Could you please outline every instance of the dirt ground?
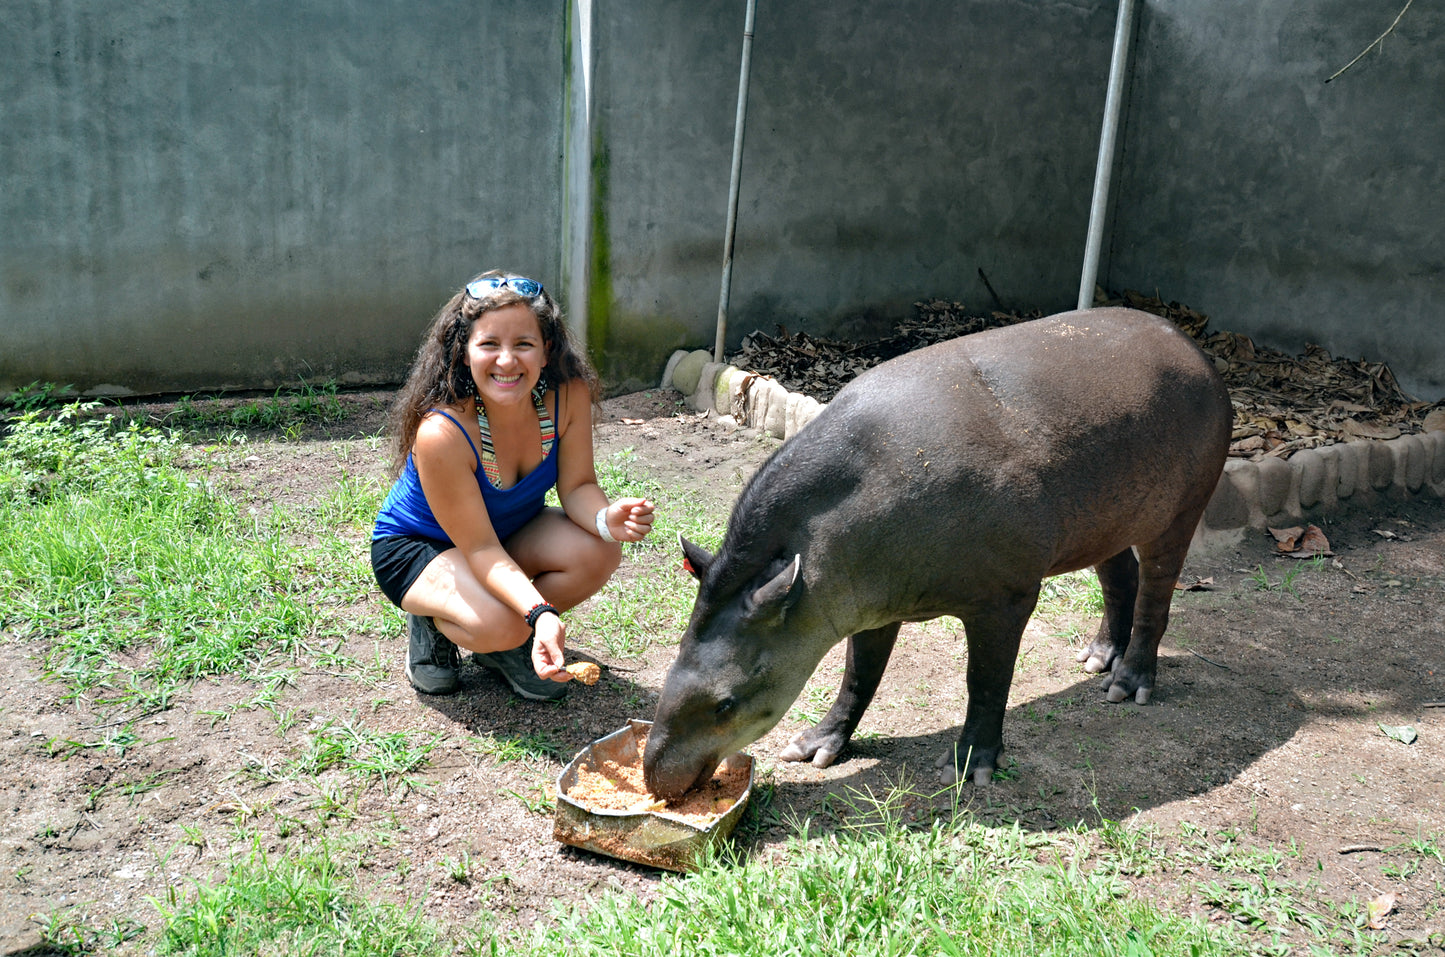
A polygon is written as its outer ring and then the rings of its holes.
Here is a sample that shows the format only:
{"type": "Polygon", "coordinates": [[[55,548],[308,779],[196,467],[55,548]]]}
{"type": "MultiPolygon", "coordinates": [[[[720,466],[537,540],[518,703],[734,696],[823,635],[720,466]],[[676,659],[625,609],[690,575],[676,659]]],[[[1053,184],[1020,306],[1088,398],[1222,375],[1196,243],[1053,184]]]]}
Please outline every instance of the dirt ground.
{"type": "MultiPolygon", "coordinates": [[[[1445,842],[1445,506],[1433,501],[1342,515],[1322,524],[1336,557],[1312,564],[1277,557],[1262,533],[1226,553],[1191,559],[1183,580],[1207,579],[1205,590],[1178,591],[1152,704],[1107,705],[1098,679],[1082,674],[1073,654],[1095,623],[1067,612],[1035,617],[1026,634],[1005,726],[1008,772],[988,788],[967,787],[962,797],[983,820],[1048,831],[1106,819],[1151,824],[1166,843],[1193,829],[1234,833],[1240,845],[1291,849],[1275,879],[1312,882],[1327,901],[1367,901],[1394,893],[1394,910],[1381,921],[1393,939],[1423,938],[1445,926],[1445,863],[1407,850],[1410,841],[1445,842]],[[1389,738],[1380,726],[1415,729],[1412,745],[1389,738]]],[[[95,740],[116,717],[62,699],[60,686],[41,680],[37,647],[6,636],[0,648],[7,689],[0,713],[0,954],[39,944],[37,917],[77,908],[92,926],[127,920],[160,928],[154,900],[224,873],[231,855],[249,853],[251,832],[273,851],[318,830],[317,781],[263,785],[238,772],[250,763],[285,760],[310,728],[350,720],[378,730],[439,734],[423,792],[370,788],[325,828],[370,842],[364,874],[373,895],[419,904],[426,916],[446,923],[494,912],[506,927],[526,927],[560,905],[615,889],[650,898],[660,873],[556,844],[548,788],[575,751],[633,717],[649,718],[675,647],[670,640],[633,659],[610,659],[596,637],[574,631],[573,650],[606,666],[597,687],[575,687],[561,706],[523,702],[476,665],[465,665],[461,695],[434,699],[413,693],[402,672],[403,638],[360,626],[346,647],[360,674],[305,668],[280,703],[298,719],[284,735],[271,712],[241,708],[220,723],[207,713],[249,700],[256,688],[238,681],[206,681],[135,727],[145,743],[120,755],[94,747],[50,757],[46,741],[95,740]],[[553,742],[549,759],[508,761],[477,746],[485,738],[553,742]],[[448,877],[448,861],[471,859],[469,883],[448,877]]],[[[752,748],[769,800],[757,800],[737,833],[750,853],[764,854],[784,841],[790,820],[812,817],[814,834],[837,827],[850,792],[906,782],[935,791],[935,763],[965,715],[962,627],[950,619],[906,628],[882,687],[848,752],[828,770],[776,759],[791,736],[825,709],[842,671],[842,646],[829,653],[791,715],[752,748]]],[[[598,427],[599,458],[629,447],[661,488],[724,513],[744,482],[777,443],[690,413],[673,392],[653,391],[607,400],[598,427]]],[[[255,440],[221,466],[225,484],[254,507],[306,500],[346,475],[382,475],[376,440],[383,394],[355,394],[340,438],[318,432],[296,441],[255,440]]],[[[1209,915],[1210,903],[1186,881],[1142,876],[1133,885],[1209,915]]],[[[634,577],[684,575],[672,550],[634,577]]],[[[384,611],[381,597],[354,611],[359,623],[384,611]]]]}

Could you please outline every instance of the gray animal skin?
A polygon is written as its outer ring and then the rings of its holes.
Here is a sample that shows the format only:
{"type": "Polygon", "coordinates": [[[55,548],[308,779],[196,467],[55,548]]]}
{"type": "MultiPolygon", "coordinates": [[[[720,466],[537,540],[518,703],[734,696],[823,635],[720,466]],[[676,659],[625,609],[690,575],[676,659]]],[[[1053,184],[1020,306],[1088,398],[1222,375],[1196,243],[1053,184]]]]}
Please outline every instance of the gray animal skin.
{"type": "Polygon", "coordinates": [[[957,746],[941,756],[945,781],[988,782],[1003,750],[1002,725],[1020,639],[1046,577],[1093,565],[1101,581],[1106,611],[1095,639],[1078,657],[1089,673],[1105,672],[1108,701],[1149,701],[1173,589],[1199,519],[1220,477],[1231,435],[1232,409],[1226,388],[1210,361],[1186,334],[1164,319],[1128,309],[1105,308],[1067,313],[943,342],[878,365],[847,385],[816,419],[776,451],[741,492],[717,556],[682,539],[687,564],[701,583],[690,620],[662,690],[645,754],[645,782],[658,797],[673,798],[708,778],[723,757],[761,737],[783,717],[828,649],[847,638],[846,670],[837,699],[821,723],[795,738],[780,757],[827,767],[842,753],[878,686],[902,624],[951,614],[962,620],[966,632],[968,708],[957,746]]]}

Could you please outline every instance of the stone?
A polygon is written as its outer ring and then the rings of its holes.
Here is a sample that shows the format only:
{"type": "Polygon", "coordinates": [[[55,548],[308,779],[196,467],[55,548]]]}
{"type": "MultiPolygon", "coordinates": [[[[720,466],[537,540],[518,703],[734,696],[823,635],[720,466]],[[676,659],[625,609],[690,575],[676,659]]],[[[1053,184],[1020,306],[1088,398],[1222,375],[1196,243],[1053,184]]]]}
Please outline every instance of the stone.
{"type": "Polygon", "coordinates": [[[1388,441],[1366,440],[1368,444],[1367,474],[1369,487],[1376,490],[1383,490],[1394,484],[1395,470],[1395,458],[1388,441]]]}
{"type": "Polygon", "coordinates": [[[1227,463],[1203,516],[1203,522],[1209,529],[1224,530],[1247,527],[1251,524],[1251,511],[1249,498],[1246,491],[1257,485],[1257,471],[1252,464],[1232,458],[1227,463]],[[1249,472],[1247,477],[1241,476],[1241,472],[1249,472]]]}
{"type": "Polygon", "coordinates": [[[1396,462],[1396,485],[1402,485],[1406,491],[1412,493],[1419,490],[1424,481],[1426,468],[1426,450],[1423,438],[1417,434],[1412,434],[1390,442],[1396,462]]]}
{"type": "Polygon", "coordinates": [[[741,397],[743,385],[749,374],[733,366],[727,365],[720,370],[712,388],[713,396],[712,407],[720,414],[730,413],[739,418],[740,425],[751,425],[746,420],[746,408],[740,408],[741,403],[735,404],[733,399],[741,397]]]}
{"type": "Polygon", "coordinates": [[[760,427],[777,438],[782,439],[786,437],[788,391],[773,379],[765,379],[762,383],[764,393],[767,397],[766,408],[760,420],[760,427]]]}
{"type": "Polygon", "coordinates": [[[1298,478],[1294,470],[1287,462],[1276,457],[1266,457],[1257,463],[1258,475],[1258,499],[1261,510],[1266,518],[1282,515],[1296,516],[1300,513],[1297,492],[1298,478]]]}
{"type": "MultiPolygon", "coordinates": [[[[1338,493],[1341,458],[1339,451],[1342,447],[1338,445],[1331,445],[1312,450],[1319,458],[1323,474],[1318,502],[1315,507],[1328,511],[1337,507],[1339,503],[1338,493]]],[[[1302,474],[1301,479],[1301,495],[1303,508],[1303,488],[1304,478],[1302,474]]]]}
{"type": "Polygon", "coordinates": [[[1311,508],[1320,503],[1324,493],[1326,471],[1324,458],[1316,450],[1306,449],[1297,452],[1289,459],[1288,464],[1299,473],[1298,498],[1301,509],[1311,508]]]}
{"type": "Polygon", "coordinates": [[[787,407],[786,438],[790,438],[815,418],[824,406],[815,399],[802,393],[789,393],[787,407]]]}
{"type": "MultiPolygon", "coordinates": [[[[710,361],[711,355],[704,349],[684,353],[680,351],[674,354],[676,361],[670,364],[670,378],[673,388],[685,395],[692,395],[697,390],[704,366],[710,361]]],[[[666,373],[664,379],[664,387],[668,385],[669,377],[666,373]]]]}
{"type": "Polygon", "coordinates": [[[1338,465],[1337,495],[1339,499],[1350,499],[1362,485],[1362,479],[1367,458],[1367,442],[1351,442],[1332,446],[1338,465]]]}
{"type": "Polygon", "coordinates": [[[1437,484],[1445,483],[1445,431],[1434,431],[1425,434],[1425,441],[1432,447],[1433,451],[1429,474],[1432,484],[1437,484]]]}
{"type": "MultiPolygon", "coordinates": [[[[717,408],[715,401],[714,388],[719,375],[727,366],[720,363],[708,363],[703,366],[696,387],[687,403],[696,411],[704,412],[713,410],[717,408]]],[[[724,408],[718,411],[728,411],[724,408]]]]}

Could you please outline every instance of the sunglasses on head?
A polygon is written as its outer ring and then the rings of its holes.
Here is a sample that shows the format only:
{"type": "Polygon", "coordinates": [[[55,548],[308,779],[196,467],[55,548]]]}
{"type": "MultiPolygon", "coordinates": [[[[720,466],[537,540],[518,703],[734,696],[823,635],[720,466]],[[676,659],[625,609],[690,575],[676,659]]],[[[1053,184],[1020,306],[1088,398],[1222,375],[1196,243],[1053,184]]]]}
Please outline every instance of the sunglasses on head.
{"type": "Polygon", "coordinates": [[[484,277],[468,283],[465,288],[468,295],[475,299],[483,299],[502,288],[509,288],[521,295],[530,298],[540,295],[543,289],[542,284],[532,279],[515,277],[484,277]]]}

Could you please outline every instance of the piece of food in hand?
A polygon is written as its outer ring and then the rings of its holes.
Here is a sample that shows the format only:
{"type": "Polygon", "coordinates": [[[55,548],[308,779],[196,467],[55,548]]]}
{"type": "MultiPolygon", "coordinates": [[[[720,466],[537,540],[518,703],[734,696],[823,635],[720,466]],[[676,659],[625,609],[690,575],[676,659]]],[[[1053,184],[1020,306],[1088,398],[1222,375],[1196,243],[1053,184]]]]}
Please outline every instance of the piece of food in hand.
{"type": "Polygon", "coordinates": [[[595,685],[600,677],[600,669],[597,664],[590,662],[577,662],[566,666],[566,671],[576,680],[588,686],[595,685]]]}

